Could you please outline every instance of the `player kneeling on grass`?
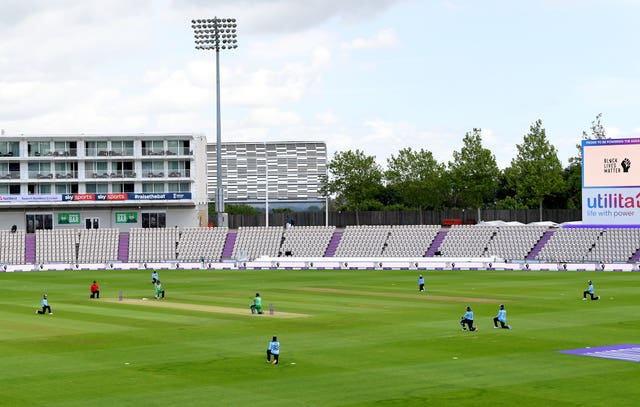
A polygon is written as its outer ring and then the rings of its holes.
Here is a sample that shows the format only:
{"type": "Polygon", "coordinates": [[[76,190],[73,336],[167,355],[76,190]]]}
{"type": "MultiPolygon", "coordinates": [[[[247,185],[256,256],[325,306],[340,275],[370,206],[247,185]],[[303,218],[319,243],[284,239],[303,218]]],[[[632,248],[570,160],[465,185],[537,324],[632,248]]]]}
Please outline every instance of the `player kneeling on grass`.
{"type": "Polygon", "coordinates": [[[479,328],[473,326],[473,312],[469,306],[468,307],[467,305],[465,314],[462,317],[460,322],[463,331],[466,331],[468,326],[469,331],[477,331],[478,329],[479,328]]]}
{"type": "Polygon", "coordinates": [[[511,326],[506,324],[506,311],[503,304],[500,304],[499,309],[497,316],[493,318],[494,328],[498,328],[498,322],[500,322],[501,326],[501,328],[507,329],[511,329],[511,326]]]}
{"type": "Polygon", "coordinates": [[[100,298],[100,291],[99,286],[95,280],[94,280],[91,286],[90,287],[90,298],[100,298]]]}
{"type": "Polygon", "coordinates": [[[278,364],[279,362],[280,344],[276,336],[273,336],[272,341],[271,341],[267,350],[267,363],[278,364]],[[274,359],[272,363],[271,361],[271,357],[272,355],[274,359]]]}
{"type": "Polygon", "coordinates": [[[38,310],[37,309],[36,314],[44,314],[48,312],[49,314],[53,314],[52,313],[51,307],[48,304],[47,296],[46,293],[43,297],[43,298],[41,301],[42,310],[38,310]]]}
{"type": "Polygon", "coordinates": [[[250,309],[252,314],[263,314],[262,305],[261,301],[262,301],[259,293],[255,293],[255,297],[253,300],[253,304],[250,305],[250,309]]]}
{"type": "Polygon", "coordinates": [[[588,288],[583,293],[583,300],[584,300],[588,299],[586,297],[589,293],[591,300],[599,300],[600,298],[600,296],[595,296],[594,293],[594,288],[593,284],[591,280],[588,280],[588,288]]]}

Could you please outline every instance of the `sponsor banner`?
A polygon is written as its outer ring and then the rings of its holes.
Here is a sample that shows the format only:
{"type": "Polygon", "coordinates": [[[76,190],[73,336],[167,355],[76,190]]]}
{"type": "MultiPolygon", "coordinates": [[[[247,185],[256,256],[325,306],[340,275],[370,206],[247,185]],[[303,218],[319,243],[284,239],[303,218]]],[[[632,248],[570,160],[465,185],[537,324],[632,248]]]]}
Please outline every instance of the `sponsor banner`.
{"type": "Polygon", "coordinates": [[[63,199],[62,195],[56,194],[54,195],[0,195],[0,202],[51,202],[62,201],[63,199]]]}
{"type": "Polygon", "coordinates": [[[80,224],[81,220],[80,213],[58,213],[57,220],[58,218],[58,224],[80,224]]]}
{"type": "Polygon", "coordinates": [[[583,223],[604,225],[609,224],[640,224],[640,187],[632,188],[583,188],[582,193],[583,223]]]}
{"type": "Polygon", "coordinates": [[[628,138],[624,139],[583,140],[582,145],[583,169],[583,188],[604,187],[633,187],[640,186],[640,138],[628,138]]]}
{"type": "Polygon", "coordinates": [[[138,219],[138,215],[137,212],[115,212],[115,222],[118,223],[137,223],[138,219]]]}
{"type": "Polygon", "coordinates": [[[128,200],[170,200],[191,199],[191,193],[128,193],[128,200]]]}
{"type": "Polygon", "coordinates": [[[97,194],[90,193],[82,194],[73,194],[33,195],[0,195],[0,202],[46,202],[69,201],[101,201],[152,200],[192,200],[192,194],[188,192],[186,193],[119,193],[97,194]]]}

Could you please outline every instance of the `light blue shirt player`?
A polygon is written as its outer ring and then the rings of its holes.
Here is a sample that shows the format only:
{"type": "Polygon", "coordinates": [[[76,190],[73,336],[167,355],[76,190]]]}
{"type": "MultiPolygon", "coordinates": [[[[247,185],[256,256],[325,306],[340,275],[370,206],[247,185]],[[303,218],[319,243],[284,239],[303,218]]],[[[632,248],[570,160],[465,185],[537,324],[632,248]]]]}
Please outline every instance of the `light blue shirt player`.
{"type": "Polygon", "coordinates": [[[478,331],[477,327],[473,326],[474,319],[473,312],[469,306],[466,307],[466,311],[465,313],[461,319],[460,323],[463,331],[466,331],[468,326],[469,331],[478,331]]]}
{"type": "Polygon", "coordinates": [[[267,362],[270,363],[271,361],[271,357],[272,355],[274,359],[272,363],[273,364],[278,364],[279,362],[280,344],[276,336],[273,336],[272,341],[271,341],[267,350],[267,362]]]}
{"type": "Polygon", "coordinates": [[[501,326],[501,328],[507,329],[511,329],[511,326],[506,324],[506,311],[503,304],[500,304],[499,309],[497,316],[493,318],[494,326],[494,328],[498,328],[498,322],[500,322],[501,326]]]}

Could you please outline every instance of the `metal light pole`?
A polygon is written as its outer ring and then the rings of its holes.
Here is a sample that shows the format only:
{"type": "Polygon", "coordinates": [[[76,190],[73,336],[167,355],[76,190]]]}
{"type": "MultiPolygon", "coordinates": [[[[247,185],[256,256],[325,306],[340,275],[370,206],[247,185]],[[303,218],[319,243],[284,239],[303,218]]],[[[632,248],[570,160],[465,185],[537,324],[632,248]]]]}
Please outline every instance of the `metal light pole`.
{"type": "Polygon", "coordinates": [[[192,20],[192,26],[194,33],[196,49],[216,51],[216,148],[217,165],[216,169],[217,183],[215,199],[215,207],[217,215],[217,227],[228,227],[228,219],[224,210],[224,199],[222,181],[222,159],[220,103],[220,79],[219,56],[220,49],[233,49],[237,48],[236,22],[235,18],[221,18],[215,17],[212,19],[200,19],[192,20]]]}

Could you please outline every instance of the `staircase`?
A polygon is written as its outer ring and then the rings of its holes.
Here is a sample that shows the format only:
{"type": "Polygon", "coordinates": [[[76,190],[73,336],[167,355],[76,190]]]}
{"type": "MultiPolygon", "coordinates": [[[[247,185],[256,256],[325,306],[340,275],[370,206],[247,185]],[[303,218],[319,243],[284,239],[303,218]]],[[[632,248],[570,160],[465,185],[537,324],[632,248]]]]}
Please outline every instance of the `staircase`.
{"type": "Polygon", "coordinates": [[[424,257],[434,257],[436,252],[438,251],[440,246],[444,240],[448,232],[448,230],[440,230],[437,234],[433,241],[431,245],[425,254],[424,257]]]}
{"type": "Polygon", "coordinates": [[[231,259],[233,255],[233,251],[237,237],[237,232],[228,232],[226,238],[222,254],[222,259],[231,259]]]}
{"type": "Polygon", "coordinates": [[[118,260],[124,263],[128,263],[129,253],[129,232],[122,232],[119,234],[118,253],[118,260]]]}
{"type": "Polygon", "coordinates": [[[25,261],[28,265],[30,263],[35,265],[36,259],[36,238],[35,234],[26,234],[25,237],[25,261]]]}
{"type": "Polygon", "coordinates": [[[635,252],[635,253],[628,262],[629,263],[635,263],[640,262],[640,249],[635,252]]]}
{"type": "Polygon", "coordinates": [[[555,231],[553,230],[547,230],[540,239],[531,251],[527,256],[526,259],[529,260],[534,260],[538,254],[539,254],[542,249],[551,238],[553,235],[555,231]]]}
{"type": "Polygon", "coordinates": [[[326,251],[324,257],[333,257],[337,249],[343,235],[344,231],[340,230],[335,230],[337,231],[334,231],[333,235],[329,243],[326,251]]]}

